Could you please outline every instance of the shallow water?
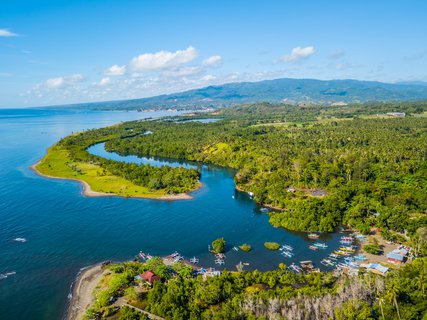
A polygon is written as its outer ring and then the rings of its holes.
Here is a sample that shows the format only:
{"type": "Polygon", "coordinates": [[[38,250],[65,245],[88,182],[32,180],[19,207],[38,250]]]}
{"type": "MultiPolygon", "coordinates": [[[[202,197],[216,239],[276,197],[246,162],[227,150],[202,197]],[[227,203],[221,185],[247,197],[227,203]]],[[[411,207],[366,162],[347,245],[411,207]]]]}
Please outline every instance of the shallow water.
{"type": "MultiPolygon", "coordinates": [[[[73,181],[48,179],[37,176],[29,167],[44,155],[46,149],[62,137],[71,133],[89,128],[100,127],[123,121],[172,114],[165,113],[107,112],[61,110],[22,109],[18,110],[0,110],[0,274],[10,274],[0,279],[0,313],[2,319],[58,319],[63,316],[71,283],[80,268],[109,259],[119,261],[131,259],[141,250],[156,255],[166,255],[176,250],[187,257],[198,256],[201,265],[214,266],[214,258],[207,251],[208,244],[217,237],[225,237],[229,245],[225,267],[233,271],[238,261],[249,262],[248,268],[266,270],[276,268],[281,261],[288,264],[292,261],[313,260],[320,267],[319,261],[338,245],[339,234],[326,235],[322,240],[329,244],[329,250],[313,252],[306,247],[314,241],[306,239],[306,234],[290,232],[272,227],[268,222],[268,215],[260,213],[253,201],[245,193],[235,192],[232,171],[221,168],[202,166],[203,187],[192,194],[195,199],[180,201],[165,201],[111,197],[90,198],[82,196],[82,185],[73,181]],[[278,252],[267,251],[263,246],[264,241],[275,241],[294,246],[295,257],[291,259],[282,257],[278,252]],[[251,253],[230,250],[231,246],[246,242],[254,246],[251,253]]],[[[91,148],[91,152],[108,157],[120,157],[106,152],[100,144],[91,148]]],[[[142,161],[131,156],[127,161],[142,161]]]]}

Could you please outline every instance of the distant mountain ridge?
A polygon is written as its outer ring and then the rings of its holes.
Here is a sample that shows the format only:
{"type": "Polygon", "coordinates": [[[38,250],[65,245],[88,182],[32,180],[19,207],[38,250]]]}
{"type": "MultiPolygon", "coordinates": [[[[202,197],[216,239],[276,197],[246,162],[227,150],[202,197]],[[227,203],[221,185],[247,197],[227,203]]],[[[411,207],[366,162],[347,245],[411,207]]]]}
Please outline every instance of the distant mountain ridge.
{"type": "Polygon", "coordinates": [[[427,86],[418,84],[394,84],[370,81],[348,80],[324,80],[284,78],[280,79],[251,82],[231,83],[190,90],[178,93],[161,95],[152,97],[130,100],[103,102],[76,105],[72,107],[111,110],[129,110],[196,109],[224,107],[240,104],[260,102],[283,102],[292,104],[297,103],[325,104],[344,103],[355,103],[373,101],[403,101],[427,99],[427,86]]]}

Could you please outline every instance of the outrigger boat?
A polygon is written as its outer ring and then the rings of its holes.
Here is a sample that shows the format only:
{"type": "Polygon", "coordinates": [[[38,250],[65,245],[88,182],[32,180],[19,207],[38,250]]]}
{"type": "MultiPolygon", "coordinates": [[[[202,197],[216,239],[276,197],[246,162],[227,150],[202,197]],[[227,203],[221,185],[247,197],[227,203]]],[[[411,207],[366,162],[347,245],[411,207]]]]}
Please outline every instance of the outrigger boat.
{"type": "Polygon", "coordinates": [[[327,266],[333,266],[336,264],[334,263],[328,259],[323,259],[321,262],[322,265],[327,266]]]}
{"type": "Polygon", "coordinates": [[[355,252],[356,250],[350,247],[340,247],[340,250],[343,251],[351,252],[355,252]]]}
{"type": "Polygon", "coordinates": [[[332,253],[329,255],[329,258],[336,260],[340,258],[340,256],[338,254],[332,253]]]}
{"type": "Polygon", "coordinates": [[[292,263],[288,268],[293,271],[298,273],[302,271],[302,270],[299,266],[294,263],[292,263]]]}
{"type": "Polygon", "coordinates": [[[216,264],[222,265],[225,264],[224,260],[220,259],[216,259],[215,261],[215,265],[216,264]]]}
{"type": "Polygon", "coordinates": [[[145,253],[141,251],[140,251],[138,255],[139,258],[145,260],[147,257],[145,253]]]}
{"type": "Polygon", "coordinates": [[[233,248],[234,251],[239,251],[239,248],[235,246],[233,248]]]}
{"type": "Polygon", "coordinates": [[[313,245],[311,245],[310,244],[309,249],[313,250],[317,250],[319,248],[313,245]]]}
{"type": "Polygon", "coordinates": [[[281,255],[291,258],[293,255],[294,254],[288,251],[284,251],[280,253],[282,254],[281,255]]]}
{"type": "Polygon", "coordinates": [[[283,250],[293,251],[293,248],[291,246],[287,245],[282,245],[280,249],[280,250],[285,251],[283,250]]]}
{"type": "Polygon", "coordinates": [[[199,263],[199,259],[195,257],[194,257],[190,259],[190,263],[197,264],[199,263]]]}
{"type": "Polygon", "coordinates": [[[313,245],[315,246],[322,249],[325,249],[329,246],[324,243],[320,243],[318,242],[313,245]]]}
{"type": "Polygon", "coordinates": [[[339,250],[338,250],[334,252],[335,254],[347,257],[351,255],[350,254],[346,252],[339,250]]]}
{"type": "Polygon", "coordinates": [[[308,238],[313,239],[318,239],[320,236],[318,234],[314,233],[310,233],[308,236],[308,238]]]}

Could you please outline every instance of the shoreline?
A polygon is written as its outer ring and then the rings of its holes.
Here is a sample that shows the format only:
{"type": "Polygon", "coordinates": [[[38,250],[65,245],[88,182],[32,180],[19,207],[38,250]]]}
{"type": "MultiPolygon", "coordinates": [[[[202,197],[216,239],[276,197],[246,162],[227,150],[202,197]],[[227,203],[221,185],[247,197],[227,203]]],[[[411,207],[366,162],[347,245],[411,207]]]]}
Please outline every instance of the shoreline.
{"type": "Polygon", "coordinates": [[[97,263],[97,264],[89,266],[80,270],[77,275],[74,282],[72,284],[72,290],[70,290],[71,295],[64,319],[69,320],[77,320],[81,319],[84,315],[89,306],[93,304],[94,300],[93,293],[96,287],[101,279],[107,271],[102,268],[102,263],[97,263]]]}
{"type": "Polygon", "coordinates": [[[158,197],[150,197],[149,195],[145,196],[124,196],[112,193],[107,193],[95,191],[92,190],[90,185],[86,181],[75,178],[61,177],[53,176],[41,173],[36,167],[41,163],[41,159],[34,164],[28,167],[35,172],[38,176],[51,179],[68,180],[79,182],[83,186],[82,195],[88,197],[110,197],[133,198],[146,199],[168,201],[191,200],[195,198],[189,194],[198,190],[204,186],[200,181],[199,186],[192,190],[187,193],[183,193],[172,195],[165,195],[158,197]]]}

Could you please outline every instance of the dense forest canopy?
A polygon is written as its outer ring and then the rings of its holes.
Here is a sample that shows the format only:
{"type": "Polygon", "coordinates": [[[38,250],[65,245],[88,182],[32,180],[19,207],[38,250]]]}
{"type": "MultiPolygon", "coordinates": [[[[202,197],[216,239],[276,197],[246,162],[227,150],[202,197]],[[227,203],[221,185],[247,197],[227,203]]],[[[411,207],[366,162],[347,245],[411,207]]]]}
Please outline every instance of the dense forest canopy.
{"type": "MultiPolygon", "coordinates": [[[[267,319],[361,319],[422,319],[427,309],[427,294],[426,287],[427,265],[425,258],[419,259],[399,270],[394,271],[385,278],[371,273],[361,273],[357,276],[342,275],[338,277],[330,273],[295,274],[287,269],[282,263],[277,270],[265,272],[256,271],[230,272],[225,271],[219,276],[205,278],[193,275],[190,267],[177,263],[169,267],[163,264],[161,258],[153,258],[146,263],[132,262],[110,266],[111,273],[107,275],[96,293],[96,304],[86,312],[86,319],[106,319],[117,311],[111,304],[118,297],[122,296],[136,306],[166,319],[240,319],[244,320],[267,319]],[[156,281],[151,289],[141,291],[135,289],[134,277],[147,270],[152,270],[163,277],[163,281],[156,281]]],[[[144,315],[136,312],[127,318],[122,315],[129,309],[122,309],[119,314],[119,319],[145,319],[144,315]]]]}
{"type": "Polygon", "coordinates": [[[282,210],[271,213],[270,223],[293,230],[318,231],[332,231],[341,223],[366,232],[373,225],[396,231],[413,233],[421,226],[426,224],[427,198],[427,118],[415,115],[426,111],[427,103],[409,103],[400,105],[378,104],[337,107],[335,112],[319,107],[292,109],[288,106],[266,104],[245,106],[228,109],[213,115],[223,117],[222,121],[211,123],[164,121],[153,121],[133,122],[122,125],[134,132],[153,131],[152,135],[138,135],[113,139],[106,143],[106,149],[123,155],[160,156],[205,162],[237,169],[235,181],[238,188],[254,193],[257,202],[273,206],[282,210]],[[406,117],[376,116],[380,114],[396,110],[409,112],[406,117]]]}
{"type": "MultiPolygon", "coordinates": [[[[213,112],[161,119],[129,122],[105,128],[87,131],[66,137],[53,147],[67,153],[66,164],[77,178],[85,163],[94,165],[98,176],[110,174],[152,191],[159,190],[171,194],[186,192],[198,188],[200,175],[199,170],[133,164],[105,159],[88,153],[87,148],[96,143],[105,142],[106,149],[123,155],[156,156],[197,161],[236,169],[235,182],[238,189],[253,193],[257,203],[271,206],[278,209],[270,213],[270,223],[292,230],[332,232],[340,223],[365,232],[374,226],[383,228],[383,234],[390,240],[402,234],[413,236],[418,228],[427,225],[427,102],[410,102],[393,104],[387,103],[361,104],[328,107],[318,106],[299,107],[282,104],[261,104],[238,106],[213,112]],[[217,122],[202,123],[195,120],[208,117],[220,118],[217,122]],[[397,112],[406,113],[406,117],[391,116],[386,113],[397,112]]],[[[50,162],[43,164],[49,170],[50,162]]]]}

